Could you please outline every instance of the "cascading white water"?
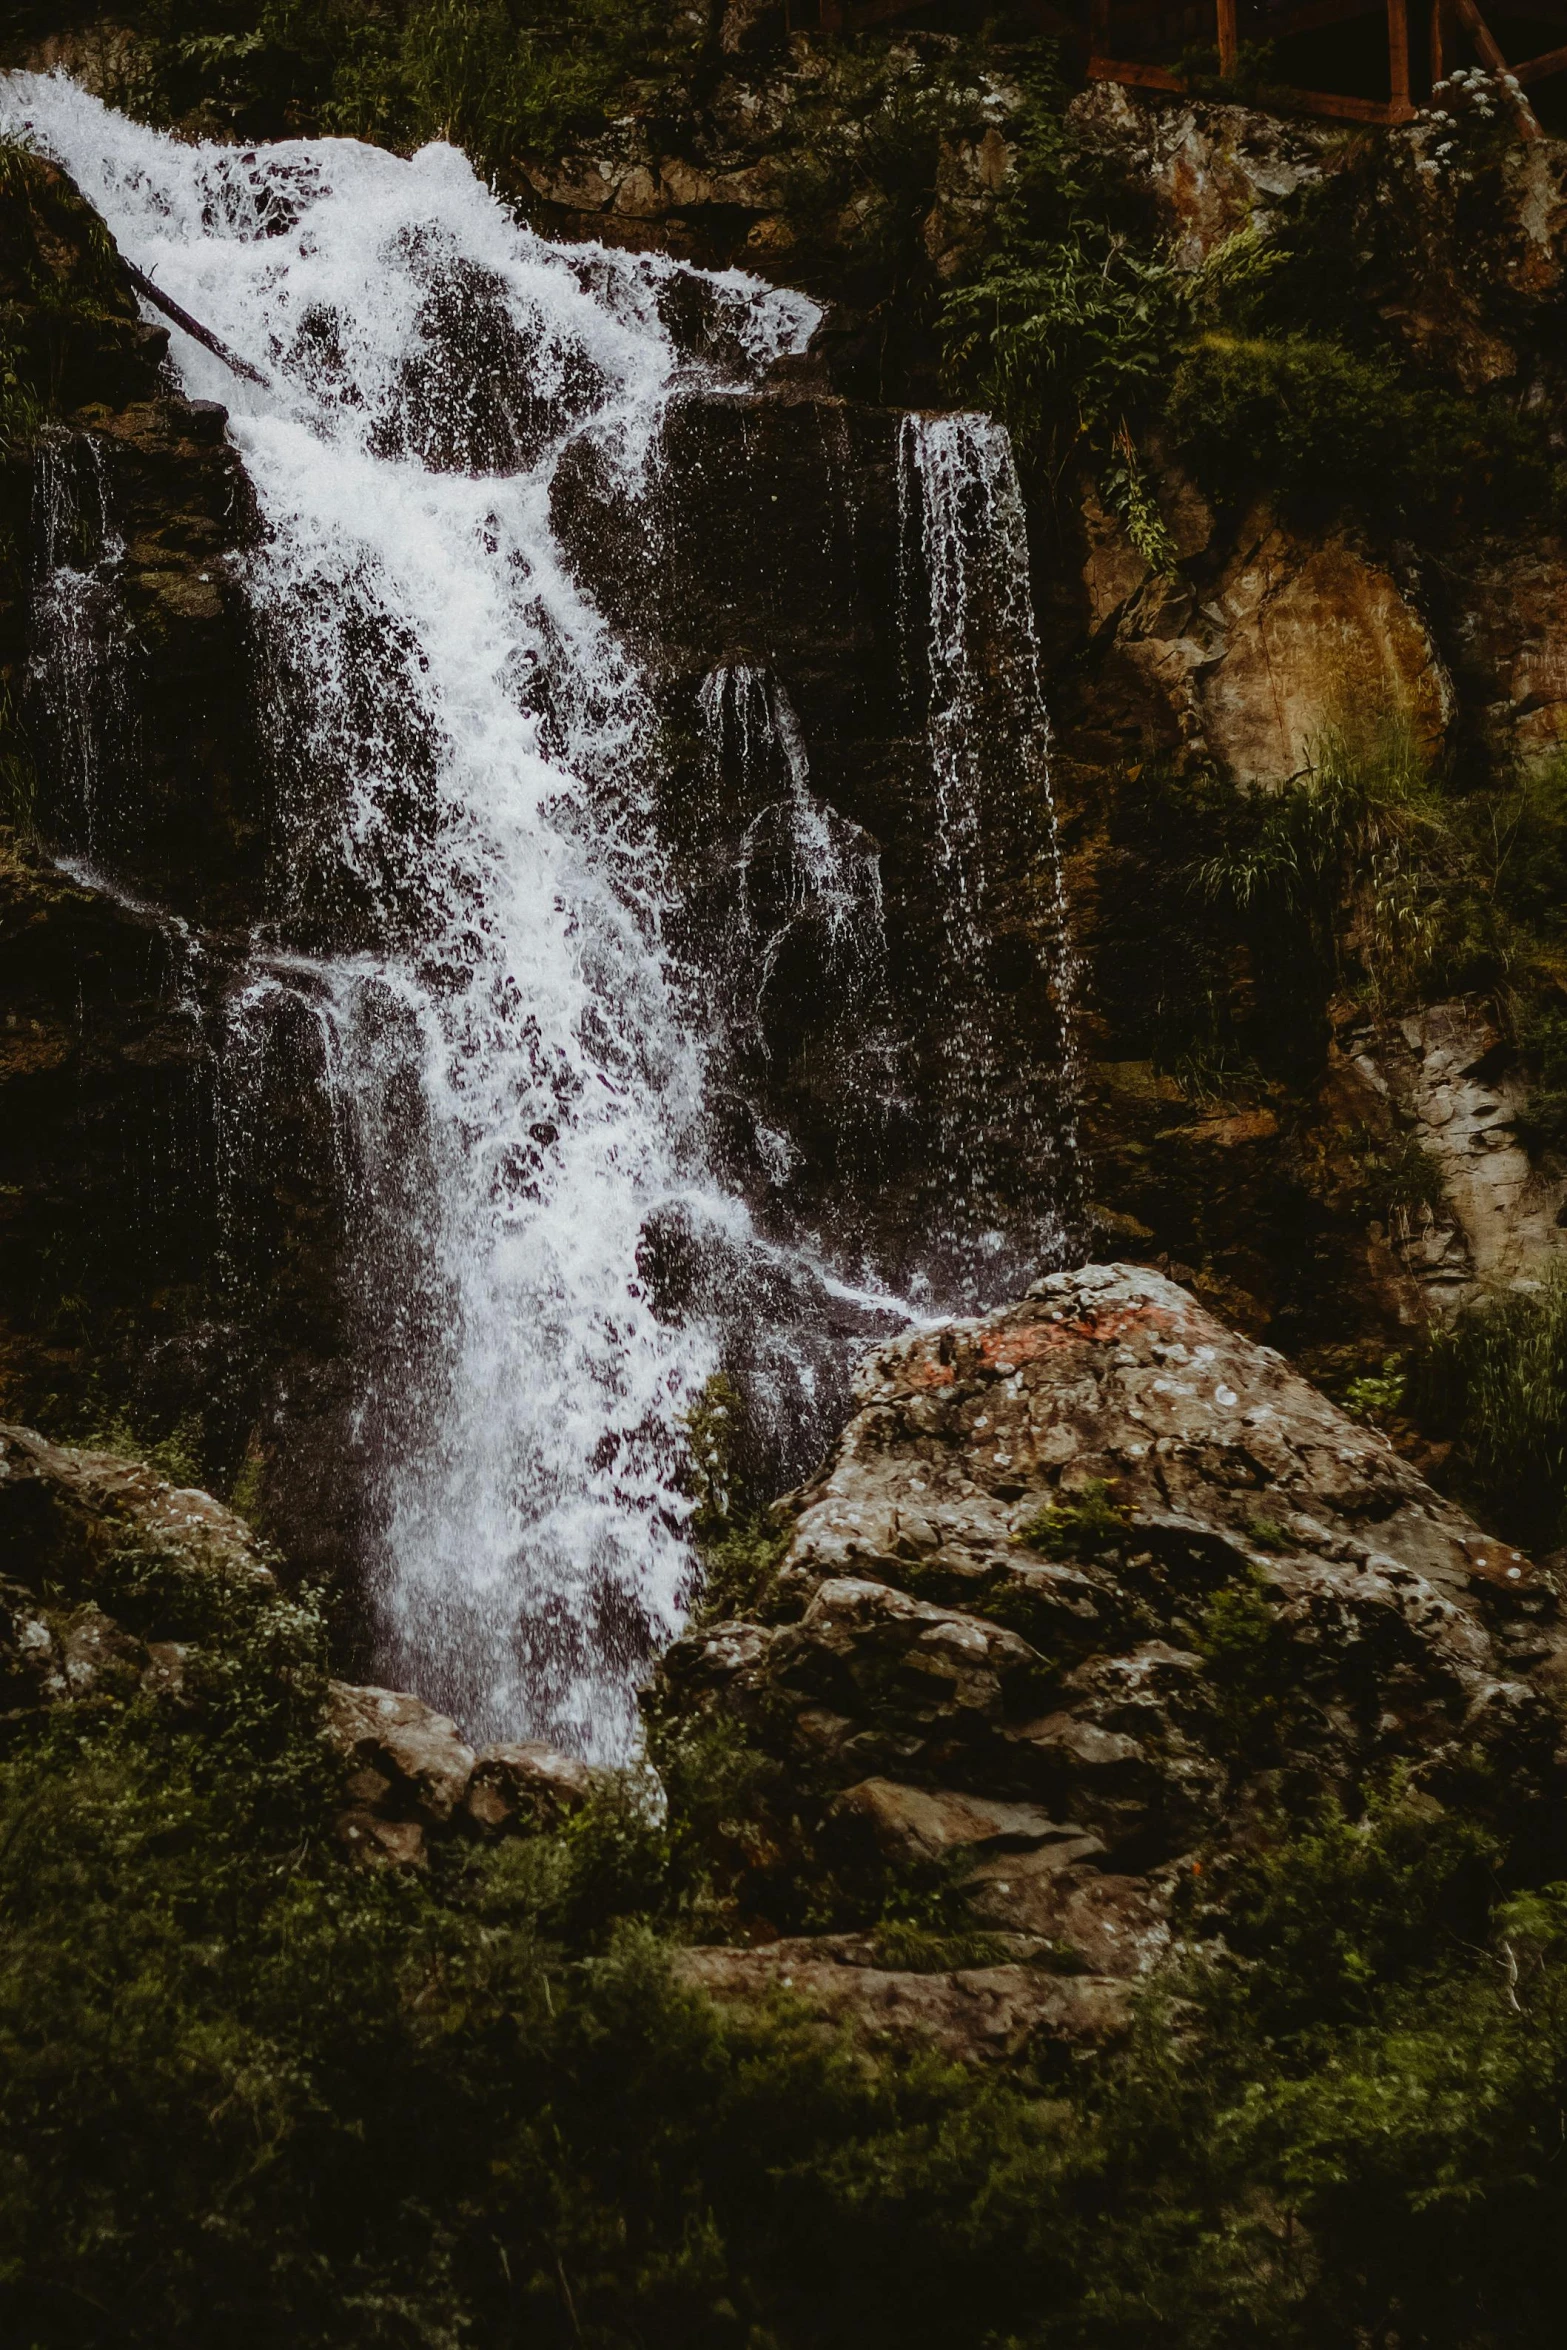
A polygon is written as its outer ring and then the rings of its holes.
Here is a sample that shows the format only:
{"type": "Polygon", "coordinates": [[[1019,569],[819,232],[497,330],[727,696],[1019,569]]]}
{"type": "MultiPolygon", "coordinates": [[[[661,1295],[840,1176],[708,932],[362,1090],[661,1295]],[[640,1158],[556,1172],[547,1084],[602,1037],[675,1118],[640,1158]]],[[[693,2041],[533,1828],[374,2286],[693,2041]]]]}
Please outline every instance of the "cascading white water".
{"type": "Polygon", "coordinates": [[[704,681],[697,698],[711,759],[722,783],[732,762],[743,802],[760,794],[764,804],[749,821],[740,844],[736,868],[738,948],[746,990],[758,1015],[790,929],[807,922],[821,932],[825,948],[822,964],[828,978],[857,1000],[873,980],[885,955],[884,907],[878,853],[861,828],[822,801],[811,786],[808,756],[798,719],[786,691],[766,669],[752,663],[715,668],[704,681]],[[761,884],[758,868],[768,868],[768,884],[761,884]]]}
{"type": "Polygon", "coordinates": [[[106,787],[129,749],[131,719],[126,635],[115,589],[115,573],[125,551],[113,524],[100,451],[92,438],[56,427],[44,429],[36,465],[32,533],[37,570],[28,683],[29,695],[60,715],[54,734],[53,798],[79,849],[91,860],[100,849],[106,787]]]}
{"type": "Polygon", "coordinates": [[[902,423],[899,457],[900,565],[906,648],[923,647],[926,739],[934,790],[934,859],[946,951],[937,981],[951,1005],[943,1048],[942,1149],[954,1172],[956,1285],[971,1303],[995,1296],[997,1280],[1061,1250],[1076,1176],[1069,1027],[1057,1022],[1055,1054],[1036,1097],[1012,1084],[1011,1133],[997,1138],[995,1108],[1010,1070],[1026,1061],[992,1016],[998,996],[996,876],[1005,869],[1032,875],[1034,959],[1064,1003],[1072,975],[1050,778],[1050,738],[1031,585],[1026,514],[1009,435],[996,421],[980,413],[909,414],[902,423]],[[1010,1227],[996,1212],[1000,1170],[993,1144],[1008,1159],[1028,1130],[1067,1180],[1039,1183],[1036,1214],[1010,1227]]]}
{"type": "MultiPolygon", "coordinates": [[[[123,121],[64,80],[13,77],[2,114],[61,157],[137,264],[271,379],[254,390],[181,336],[174,355],[188,392],[227,403],[266,529],[246,578],[272,668],[283,824],[274,913],[256,963],[315,1004],[354,1144],[365,1448],[376,1468],[370,1570],[385,1671],[452,1707],[472,1736],[542,1731],[599,1754],[624,1748],[636,1666],[675,1624],[686,1561],[674,1475],[681,1413],[714,1361],[709,1329],[659,1319],[638,1268],[639,1238],[651,1208],[709,1188],[698,1147],[701,1064],[668,982],[641,744],[650,732],[641,685],[619,645],[575,589],[550,522],[550,483],[563,448],[586,434],[602,462],[636,476],[672,388],[691,375],[660,315],[673,263],[546,246],[512,218],[452,149],[435,145],[408,161],[344,140],[256,150],[183,145],[123,121]]],[[[732,274],[705,281],[741,382],[807,339],[815,307],[732,274]]]]}
{"type": "MultiPolygon", "coordinates": [[[[544,1734],[594,1755],[624,1752],[645,1658],[675,1627],[690,1572],[678,1475],[683,1413],[722,1353],[759,1416],[772,1466],[801,1468],[843,1407],[854,1342],[908,1316],[881,1284],[872,1208],[889,1132],[924,1137],[908,1073],[923,1058],[937,1107],[913,1177],[931,1203],[930,1264],[909,1269],[922,1300],[969,1305],[1061,1245],[1054,1206],[1015,1218],[999,1125],[1015,1114],[1029,1179],[1071,1140],[1048,1088],[991,1017],[994,881],[1025,804],[1046,817],[1021,866],[1061,911],[1022,509],[1004,433],[980,417],[909,419],[899,467],[908,634],[922,654],[935,837],[936,961],[929,968],[919,914],[912,1000],[897,999],[877,845],[813,787],[802,729],[780,678],[752,661],[713,670],[697,696],[722,844],[672,933],[657,839],[656,711],[630,654],[577,584],[551,505],[589,478],[635,510],[673,397],[743,391],[812,332],[815,306],[742,277],[537,240],[441,145],[407,161],[343,140],[248,151],[181,144],[125,122],[60,78],[0,83],[0,126],[29,129],[71,169],[130,257],[268,379],[252,388],[179,333],[172,352],[187,393],[223,401],[261,511],[260,541],[238,560],[257,626],[277,816],[268,912],[224,1014],[218,1156],[231,1225],[268,1181],[273,1072],[301,1059],[327,1094],[350,1268],[358,1521],[382,1673],[456,1712],[470,1736],[544,1734]],[[764,1098],[798,1102],[817,1157],[793,1190],[794,1142],[759,1111],[764,1098]],[[829,1184],[866,1196],[841,1220],[829,1184]]],[[[115,554],[105,515],[97,553],[54,550],[51,579],[83,565],[112,601],[115,554]]],[[[103,681],[54,677],[68,743],[103,681]]]]}

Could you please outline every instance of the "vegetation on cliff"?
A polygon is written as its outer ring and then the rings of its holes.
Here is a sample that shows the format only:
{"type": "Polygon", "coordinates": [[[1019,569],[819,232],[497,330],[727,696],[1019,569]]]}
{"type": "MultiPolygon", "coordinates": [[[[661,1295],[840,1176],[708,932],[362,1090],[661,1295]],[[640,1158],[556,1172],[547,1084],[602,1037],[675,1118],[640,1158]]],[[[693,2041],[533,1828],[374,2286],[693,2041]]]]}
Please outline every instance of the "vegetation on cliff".
{"type": "Polygon", "coordinates": [[[88,2346],[563,2344],[1037,2346],[1335,2345],[1387,2338],[1454,2349],[1551,2340],[1564,2284],[1559,2104],[1567,2087],[1567,1893],[1528,1889],[1485,1833],[1392,1791],[1358,1823],[1327,1810],[1188,1901],[1193,1956],[1150,1995],[1129,2041],[1093,2066],[1048,2052],[1004,2078],[856,2049],[789,2000],[736,2012],[678,1986],[669,1953],[703,1894],[677,1778],[666,1818],[625,1780],[556,1832],[438,1849],[428,1873],[352,1866],[331,1832],[339,1766],[317,1730],[327,1656],[311,1603],[254,1592],[185,1608],[190,1669],[179,1701],[100,1689],[31,1730],[12,1723],[0,1777],[0,2292],[6,2339],[30,2350],[88,2346]]]}
{"type": "Polygon", "coordinates": [[[152,0],[121,11],[88,39],[94,71],[107,97],[147,120],[219,136],[352,135],[410,148],[432,137],[449,137],[493,171],[521,152],[556,151],[572,133],[596,128],[630,81],[644,97],[693,67],[709,48],[708,11],[659,0],[578,0],[567,16],[549,0],[398,0],[391,6],[348,0],[321,9],[293,0],[152,0]]]}

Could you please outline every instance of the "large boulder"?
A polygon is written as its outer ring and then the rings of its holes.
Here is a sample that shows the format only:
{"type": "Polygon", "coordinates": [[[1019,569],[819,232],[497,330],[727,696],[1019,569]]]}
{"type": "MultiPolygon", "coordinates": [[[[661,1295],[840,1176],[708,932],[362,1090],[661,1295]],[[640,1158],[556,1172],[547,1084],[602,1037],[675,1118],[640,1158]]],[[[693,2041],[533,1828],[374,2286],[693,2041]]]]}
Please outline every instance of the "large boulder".
{"type": "Polygon", "coordinates": [[[1425,1804],[1455,1800],[1547,1821],[1567,1785],[1559,1700],[1567,1649],[1555,1576],[1483,1531],[1419,1477],[1379,1433],[1348,1418],[1269,1350],[1229,1330],[1173,1282],[1139,1266],[1107,1265],[1048,1276],[1017,1306],[904,1336],[870,1354],[859,1375],[859,1408],[834,1456],[786,1508],[793,1530],[774,1588],[757,1618],[694,1629],[668,1653],[650,1705],[659,1722],[740,1721],[845,1866],[942,1868],[956,1877],[978,1922],[1035,1938],[1106,1979],[1141,1973],[1165,1945],[1173,1900],[1194,1869],[1268,1832],[1269,1815],[1396,1784],[1425,1804]]]}

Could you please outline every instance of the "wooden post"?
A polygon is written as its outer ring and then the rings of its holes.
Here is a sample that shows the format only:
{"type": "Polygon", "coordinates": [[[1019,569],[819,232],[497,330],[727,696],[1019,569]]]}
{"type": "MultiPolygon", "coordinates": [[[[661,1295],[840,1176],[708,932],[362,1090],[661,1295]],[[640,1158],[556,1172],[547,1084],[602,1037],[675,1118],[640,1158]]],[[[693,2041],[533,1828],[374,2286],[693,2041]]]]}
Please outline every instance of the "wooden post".
{"type": "Polygon", "coordinates": [[[1217,44],[1220,76],[1227,77],[1234,72],[1238,52],[1237,29],[1237,0],[1217,0],[1217,44]]]}
{"type": "Polygon", "coordinates": [[[1413,110],[1410,103],[1410,75],[1407,0],[1387,0],[1388,47],[1390,95],[1390,119],[1396,122],[1408,119],[1413,110]]]}
{"type": "Polygon", "coordinates": [[[1429,54],[1431,84],[1434,86],[1446,78],[1446,13],[1445,0],[1432,0],[1430,19],[1429,54]]]}
{"type": "MultiPolygon", "coordinates": [[[[1470,34],[1482,62],[1493,75],[1506,76],[1510,69],[1475,0],[1454,0],[1458,15],[1470,34]]],[[[1539,140],[1544,136],[1538,120],[1521,90],[1504,92],[1512,103],[1521,136],[1526,140],[1539,140]]]]}

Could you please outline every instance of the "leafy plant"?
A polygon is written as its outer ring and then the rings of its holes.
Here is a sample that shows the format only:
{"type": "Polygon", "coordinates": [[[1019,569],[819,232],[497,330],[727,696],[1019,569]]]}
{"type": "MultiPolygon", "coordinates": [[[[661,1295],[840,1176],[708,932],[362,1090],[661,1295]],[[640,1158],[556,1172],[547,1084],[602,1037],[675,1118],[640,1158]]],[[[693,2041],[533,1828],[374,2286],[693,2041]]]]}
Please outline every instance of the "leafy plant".
{"type": "Polygon", "coordinates": [[[1432,1331],[1408,1359],[1407,1396],[1413,1416],[1426,1431],[1455,1441],[1463,1480],[1481,1513],[1517,1542],[1550,1544],[1567,1536],[1567,1277],[1556,1271],[1536,1288],[1501,1294],[1463,1311],[1449,1329],[1432,1331]]]}
{"type": "Polygon", "coordinates": [[[1438,891],[1463,865],[1452,819],[1406,729],[1387,724],[1359,744],[1335,730],[1320,738],[1306,773],[1277,792],[1251,794],[1241,805],[1249,820],[1236,827],[1221,852],[1198,866],[1193,879],[1203,895],[1228,901],[1241,915],[1283,920],[1299,929],[1326,966],[1338,963],[1346,933],[1353,936],[1371,999],[1379,1004],[1413,996],[1438,955],[1438,891]],[[1352,925],[1340,919],[1347,900],[1354,913],[1352,925]]]}
{"type": "Polygon", "coordinates": [[[1535,1069],[1535,1081],[1516,1121],[1517,1132],[1533,1155],[1567,1148],[1567,1011],[1552,1003],[1529,1005],[1520,1022],[1520,1043],[1535,1069]]]}
{"type": "Polygon", "coordinates": [[[1255,1572],[1249,1580],[1221,1588],[1204,1610],[1197,1641],[1215,1697],[1215,1709],[1221,1743],[1233,1755],[1253,1758],[1274,1748],[1292,1716],[1298,1670],[1293,1644],[1278,1618],[1264,1576],[1255,1572]]]}
{"type": "Polygon", "coordinates": [[[1087,1562],[1123,1545],[1130,1520],[1128,1512],[1114,1501],[1110,1484],[1096,1479],[1067,1499],[1056,1501],[1017,1531],[1017,1541],[1055,1560],[1087,1562]]]}
{"type": "Polygon", "coordinates": [[[1446,1203],[1445,1179],[1440,1162],[1414,1135],[1400,1135],[1382,1147],[1368,1147],[1362,1158],[1360,1200],[1365,1213],[1383,1222],[1405,1227],[1423,1210],[1440,1211],[1446,1203]]]}
{"type": "MultiPolygon", "coordinates": [[[[1050,53],[1036,49],[1015,131],[1017,162],[997,209],[991,248],[974,279],[950,292],[942,310],[950,380],[1006,420],[1023,452],[1052,480],[1076,457],[1090,467],[1103,495],[1155,572],[1169,568],[1171,550],[1148,483],[1152,452],[1179,457],[1213,498],[1233,501],[1260,494],[1320,516],[1347,506],[1380,523],[1442,536],[1462,520],[1522,520],[1556,508],[1560,473],[1547,434],[1499,398],[1460,398],[1387,328],[1361,280],[1408,256],[1384,250],[1398,230],[1370,164],[1328,175],[1335,185],[1283,201],[1266,228],[1250,222],[1198,260],[1172,242],[1146,190],[1135,193],[1105,152],[1068,120],[1066,91],[1050,53]]],[[[1266,75],[1266,57],[1246,54],[1236,89],[1266,75]]]]}
{"type": "Polygon", "coordinates": [[[160,1438],[140,1434],[123,1415],[101,1426],[90,1428],[75,1439],[84,1450],[114,1453],[126,1459],[143,1460],[178,1487],[198,1486],[202,1477],[203,1431],[199,1414],[185,1414],[170,1432],[160,1438]]]}
{"type": "Polygon", "coordinates": [[[1343,1408],[1354,1417],[1378,1424],[1399,1415],[1405,1403],[1408,1383],[1402,1356],[1390,1355],[1385,1358],[1381,1374],[1366,1373],[1347,1382],[1342,1397],[1343,1408]]]}
{"type": "Polygon", "coordinates": [[[1258,1547],[1269,1551],[1283,1553],[1294,1549],[1295,1543],[1287,1528],[1281,1522],[1263,1515],[1254,1515],[1247,1520],[1247,1537],[1258,1547]]]}
{"type": "Polygon", "coordinates": [[[754,1449],[742,1394],[726,1373],[715,1374],[686,1414],[687,1476],[695,1501],[691,1528],[703,1575],[697,1606],[699,1620],[716,1621],[757,1612],[766,1601],[790,1538],[787,1529],[775,1524],[756,1495],[753,1463],[754,1449]]]}

